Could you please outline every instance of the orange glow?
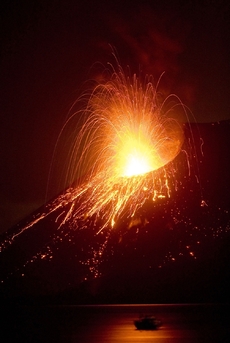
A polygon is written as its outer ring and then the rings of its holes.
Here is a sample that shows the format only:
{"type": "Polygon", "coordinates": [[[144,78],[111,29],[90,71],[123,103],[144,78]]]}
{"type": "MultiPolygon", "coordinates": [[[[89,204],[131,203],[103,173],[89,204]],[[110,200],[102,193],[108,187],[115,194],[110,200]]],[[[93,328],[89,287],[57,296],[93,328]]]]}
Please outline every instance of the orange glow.
{"type": "MultiPolygon", "coordinates": [[[[70,191],[72,201],[79,201],[76,211],[77,215],[90,217],[100,213],[105,222],[103,227],[109,225],[114,227],[119,216],[125,211],[127,217],[133,217],[138,209],[143,205],[147,198],[164,198],[170,194],[168,179],[169,171],[167,164],[173,160],[180,151],[183,141],[183,130],[177,121],[169,116],[170,111],[163,112],[166,101],[160,104],[157,103],[157,92],[149,76],[143,82],[135,75],[131,78],[126,78],[122,69],[118,65],[118,72],[113,72],[108,82],[97,85],[88,99],[86,110],[80,112],[86,118],[80,131],[76,135],[71,152],[71,159],[69,165],[68,179],[70,184],[76,184],[70,191]],[[74,183],[83,174],[89,174],[87,182],[83,185],[74,183]],[[87,201],[80,200],[83,194],[87,201]]],[[[79,112],[72,116],[71,120],[79,116],[79,112]]]]}

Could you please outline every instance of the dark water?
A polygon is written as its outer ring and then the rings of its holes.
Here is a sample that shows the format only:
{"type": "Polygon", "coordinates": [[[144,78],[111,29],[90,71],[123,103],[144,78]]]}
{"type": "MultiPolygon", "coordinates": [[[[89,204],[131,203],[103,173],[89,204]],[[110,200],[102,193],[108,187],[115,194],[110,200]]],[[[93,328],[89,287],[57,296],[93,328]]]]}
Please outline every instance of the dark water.
{"type": "Polygon", "coordinates": [[[147,343],[154,342],[163,343],[167,342],[176,343],[188,343],[193,342],[214,343],[225,343],[230,342],[230,305],[113,305],[115,306],[107,305],[105,306],[90,306],[34,307],[19,307],[2,311],[4,317],[1,321],[1,342],[42,342],[89,343],[104,342],[115,343],[119,342],[128,343],[147,343]],[[159,330],[149,331],[140,331],[136,330],[133,324],[133,320],[139,317],[140,314],[152,314],[163,321],[163,325],[159,330]]]}

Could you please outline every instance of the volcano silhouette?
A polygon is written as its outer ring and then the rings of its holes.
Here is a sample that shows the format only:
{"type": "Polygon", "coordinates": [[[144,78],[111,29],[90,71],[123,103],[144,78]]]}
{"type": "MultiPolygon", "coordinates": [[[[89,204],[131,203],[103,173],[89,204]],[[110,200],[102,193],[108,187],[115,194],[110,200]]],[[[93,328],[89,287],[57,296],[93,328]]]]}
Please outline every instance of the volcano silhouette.
{"type": "Polygon", "coordinates": [[[1,294],[4,299],[23,297],[46,297],[78,303],[107,302],[202,301],[220,300],[228,296],[230,270],[228,266],[230,239],[230,194],[228,185],[230,174],[230,157],[228,151],[230,128],[230,121],[217,123],[185,125],[185,145],[182,149],[182,153],[177,156],[174,162],[177,168],[177,188],[169,199],[159,199],[155,202],[146,201],[133,220],[122,217],[114,229],[105,229],[98,233],[103,222],[103,217],[96,221],[82,221],[76,229],[68,223],[60,227],[57,220],[63,211],[67,211],[71,204],[69,203],[25,229],[36,218],[48,212],[49,204],[43,206],[1,236],[0,270],[1,276],[1,294]],[[184,156],[183,148],[190,157],[190,168],[184,156]]]}

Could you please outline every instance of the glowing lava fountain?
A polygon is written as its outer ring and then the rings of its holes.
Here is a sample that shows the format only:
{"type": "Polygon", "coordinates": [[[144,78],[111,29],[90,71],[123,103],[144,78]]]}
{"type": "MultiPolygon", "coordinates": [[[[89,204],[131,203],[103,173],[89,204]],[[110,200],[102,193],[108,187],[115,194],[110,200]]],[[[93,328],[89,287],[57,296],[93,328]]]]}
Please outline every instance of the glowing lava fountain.
{"type": "Polygon", "coordinates": [[[170,192],[168,181],[170,170],[166,165],[175,158],[180,151],[183,141],[183,131],[176,118],[170,117],[178,103],[166,111],[167,103],[172,95],[159,104],[157,91],[153,84],[151,77],[146,76],[143,83],[136,75],[130,78],[125,76],[122,68],[118,64],[118,72],[111,66],[112,71],[109,81],[97,85],[88,97],[85,109],[74,113],[68,120],[63,128],[61,135],[67,126],[71,125],[76,118],[83,120],[83,124],[76,134],[68,160],[70,161],[67,174],[69,184],[75,185],[68,192],[68,200],[72,205],[68,213],[64,215],[62,223],[72,220],[73,226],[77,224],[75,219],[82,217],[98,217],[103,218],[104,222],[101,229],[108,225],[113,227],[119,216],[125,213],[126,217],[133,217],[138,209],[142,206],[147,199],[155,200],[159,197],[169,196],[170,192]],[[75,181],[81,179],[82,174],[87,175],[86,181],[82,184],[75,181]]]}

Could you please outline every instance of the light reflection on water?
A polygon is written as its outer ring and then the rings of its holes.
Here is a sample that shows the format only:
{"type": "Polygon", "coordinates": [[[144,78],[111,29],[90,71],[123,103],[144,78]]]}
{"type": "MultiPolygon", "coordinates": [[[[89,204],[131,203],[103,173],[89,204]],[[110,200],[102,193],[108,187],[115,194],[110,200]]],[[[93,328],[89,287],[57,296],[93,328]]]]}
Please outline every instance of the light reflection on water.
{"type": "Polygon", "coordinates": [[[4,342],[28,342],[71,343],[155,343],[226,343],[230,342],[230,305],[119,305],[113,306],[109,305],[107,306],[68,306],[38,307],[21,307],[14,309],[14,311],[9,310],[5,311],[5,322],[2,321],[4,331],[8,337],[4,342]],[[163,325],[159,330],[147,331],[142,331],[136,330],[133,322],[141,314],[152,314],[162,321],[163,325]]]}
{"type": "Polygon", "coordinates": [[[120,342],[129,343],[146,343],[155,342],[162,343],[166,342],[179,343],[192,343],[205,342],[209,343],[220,342],[228,342],[229,334],[228,328],[224,326],[220,316],[213,318],[212,313],[217,313],[214,307],[194,306],[134,306],[119,306],[89,307],[83,311],[89,320],[81,325],[77,325],[71,334],[71,338],[70,342],[75,343],[82,342],[115,343],[120,342]],[[142,331],[136,330],[133,321],[141,313],[152,313],[164,322],[160,330],[146,331],[142,331]]]}

